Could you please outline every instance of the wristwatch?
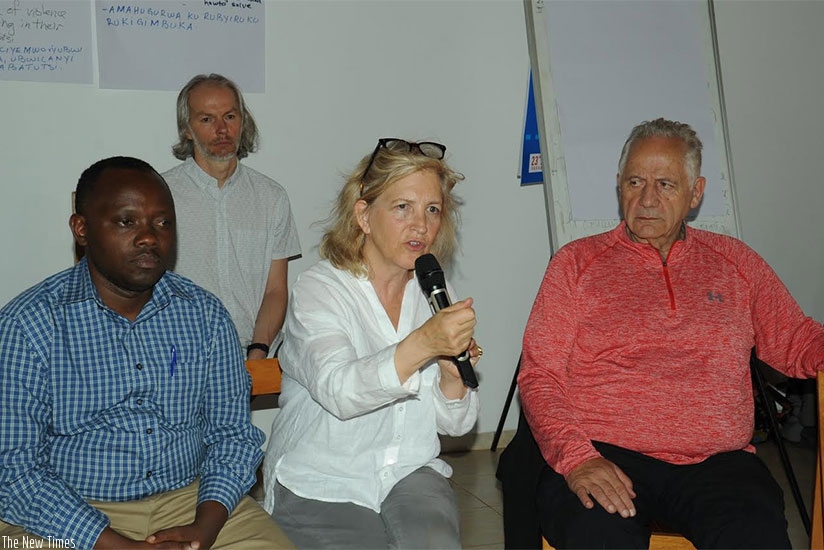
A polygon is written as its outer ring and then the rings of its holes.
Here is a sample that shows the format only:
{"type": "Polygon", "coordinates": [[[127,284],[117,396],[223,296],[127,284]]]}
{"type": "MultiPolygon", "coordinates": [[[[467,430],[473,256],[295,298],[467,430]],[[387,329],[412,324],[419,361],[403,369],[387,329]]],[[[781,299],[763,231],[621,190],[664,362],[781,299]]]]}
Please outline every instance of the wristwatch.
{"type": "Polygon", "coordinates": [[[262,343],[252,343],[246,347],[247,352],[247,357],[250,351],[257,349],[261,350],[268,356],[270,349],[269,345],[262,343]]]}

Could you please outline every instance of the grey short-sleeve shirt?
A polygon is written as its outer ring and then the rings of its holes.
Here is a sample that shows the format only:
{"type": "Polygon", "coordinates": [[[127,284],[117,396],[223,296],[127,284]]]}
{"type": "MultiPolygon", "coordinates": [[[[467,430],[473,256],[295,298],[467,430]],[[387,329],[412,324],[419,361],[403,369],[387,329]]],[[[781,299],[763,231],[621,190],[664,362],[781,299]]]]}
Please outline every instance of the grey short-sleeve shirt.
{"type": "Polygon", "coordinates": [[[301,250],[288,196],[284,188],[273,180],[239,162],[234,173],[220,189],[216,180],[203,171],[191,157],[163,174],[172,192],[177,218],[178,246],[174,270],[215,294],[223,302],[236,326],[243,347],[250,343],[272,261],[299,255],[301,250]]]}

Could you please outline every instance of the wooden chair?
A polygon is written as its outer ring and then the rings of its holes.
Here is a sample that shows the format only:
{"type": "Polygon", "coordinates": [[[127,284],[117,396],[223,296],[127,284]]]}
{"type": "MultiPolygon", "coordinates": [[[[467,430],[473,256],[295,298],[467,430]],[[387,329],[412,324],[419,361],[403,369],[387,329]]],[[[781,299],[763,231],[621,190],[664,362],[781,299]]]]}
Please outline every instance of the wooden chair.
{"type": "MultiPolygon", "coordinates": [[[[649,550],[695,550],[694,545],[686,538],[679,534],[666,531],[659,528],[654,528],[650,539],[649,550]]],[[[555,550],[546,540],[542,538],[542,546],[543,550],[555,550]]]]}
{"type": "Polygon", "coordinates": [[[818,443],[816,465],[816,471],[812,509],[812,526],[810,544],[811,549],[820,549],[824,548],[824,491],[822,491],[822,460],[824,460],[824,423],[824,374],[820,370],[817,375],[818,427],[818,443]]]}
{"type": "Polygon", "coordinates": [[[281,370],[277,358],[269,358],[265,359],[246,360],[246,367],[252,378],[252,383],[251,396],[253,397],[274,394],[279,394],[281,390],[281,370]]]}

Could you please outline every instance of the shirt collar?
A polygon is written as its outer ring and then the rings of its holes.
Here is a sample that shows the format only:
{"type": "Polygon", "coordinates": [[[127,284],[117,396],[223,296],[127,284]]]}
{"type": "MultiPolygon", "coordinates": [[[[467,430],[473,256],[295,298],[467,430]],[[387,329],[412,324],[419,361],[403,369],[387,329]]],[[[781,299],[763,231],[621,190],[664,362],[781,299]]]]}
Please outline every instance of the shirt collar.
{"type": "Polygon", "coordinates": [[[218,188],[217,179],[211,176],[202,169],[196,162],[192,155],[184,161],[183,168],[186,174],[191,177],[198,187],[212,194],[224,192],[232,188],[233,184],[238,180],[243,169],[239,158],[235,170],[231,176],[227,179],[222,188],[218,188]]]}
{"type": "MultiPolygon", "coordinates": [[[[91,280],[87,258],[83,257],[71,270],[61,300],[62,305],[90,300],[95,301],[99,306],[109,309],[102,301],[98,292],[91,280]]],[[[149,311],[153,312],[165,308],[171,301],[172,297],[179,297],[186,300],[192,300],[193,296],[188,291],[181,277],[180,277],[167,270],[153,289],[152,296],[141,312],[140,316],[149,311]]]]}
{"type": "MultiPolygon", "coordinates": [[[[647,243],[636,242],[630,238],[626,225],[626,221],[622,220],[620,224],[612,232],[619,242],[644,254],[651,254],[660,261],[660,254],[655,248],[647,243]]],[[[689,247],[694,239],[691,236],[694,230],[687,224],[683,222],[684,234],[684,239],[679,238],[675,241],[670,249],[667,260],[668,263],[678,256],[681,252],[689,247]]]]}

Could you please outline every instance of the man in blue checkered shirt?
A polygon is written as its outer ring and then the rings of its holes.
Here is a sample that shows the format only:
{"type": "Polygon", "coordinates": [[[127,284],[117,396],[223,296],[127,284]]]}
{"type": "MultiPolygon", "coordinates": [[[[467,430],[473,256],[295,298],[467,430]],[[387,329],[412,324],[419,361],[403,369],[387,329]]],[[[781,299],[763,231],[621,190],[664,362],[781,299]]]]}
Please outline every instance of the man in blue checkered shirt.
{"type": "Polygon", "coordinates": [[[249,381],[235,329],[224,307],[214,296],[166,269],[176,245],[174,204],[166,183],[151,166],[135,158],[115,157],[95,163],[82,174],[76,189],[76,211],[69,223],[76,242],[86,250],[81,262],[29,289],[0,310],[0,542],[5,547],[25,547],[40,544],[47,548],[261,548],[291,547],[289,541],[266,513],[246,493],[254,483],[264,435],[249,422],[249,381]]]}

